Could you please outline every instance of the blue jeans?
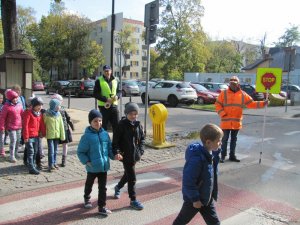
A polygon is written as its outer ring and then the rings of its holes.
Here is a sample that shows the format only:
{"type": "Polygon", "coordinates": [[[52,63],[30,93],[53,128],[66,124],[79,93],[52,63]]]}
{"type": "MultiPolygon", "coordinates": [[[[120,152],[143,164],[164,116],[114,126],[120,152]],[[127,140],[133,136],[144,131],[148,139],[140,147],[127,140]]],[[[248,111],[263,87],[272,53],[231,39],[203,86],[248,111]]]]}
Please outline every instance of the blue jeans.
{"type": "Polygon", "coordinates": [[[48,149],[48,164],[49,168],[50,168],[56,164],[56,158],[58,150],[59,139],[47,139],[48,149]]]}
{"type": "Polygon", "coordinates": [[[36,157],[38,149],[39,141],[39,137],[35,137],[37,138],[30,138],[28,142],[24,145],[26,145],[27,155],[27,159],[29,171],[33,171],[36,170],[36,157]]]}
{"type": "Polygon", "coordinates": [[[173,223],[173,225],[184,225],[189,223],[198,212],[201,214],[207,225],[219,225],[221,224],[216,212],[216,210],[213,201],[211,201],[207,206],[203,206],[199,209],[194,208],[192,203],[190,202],[184,202],[180,212],[177,217],[173,223]]]}

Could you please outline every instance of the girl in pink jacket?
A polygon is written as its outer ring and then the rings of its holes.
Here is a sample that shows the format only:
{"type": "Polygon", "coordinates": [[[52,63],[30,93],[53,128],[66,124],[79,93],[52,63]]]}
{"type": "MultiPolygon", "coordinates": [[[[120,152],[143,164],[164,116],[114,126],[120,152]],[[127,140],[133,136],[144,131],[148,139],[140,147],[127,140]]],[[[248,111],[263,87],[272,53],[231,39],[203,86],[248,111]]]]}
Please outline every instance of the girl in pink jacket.
{"type": "Polygon", "coordinates": [[[2,109],[0,121],[0,131],[8,130],[10,141],[10,147],[9,145],[10,153],[10,161],[14,163],[16,162],[16,158],[18,158],[18,153],[20,140],[21,136],[22,120],[21,118],[23,111],[21,104],[18,104],[18,99],[19,95],[14,91],[9,89],[6,93],[6,99],[7,99],[2,109]]]}

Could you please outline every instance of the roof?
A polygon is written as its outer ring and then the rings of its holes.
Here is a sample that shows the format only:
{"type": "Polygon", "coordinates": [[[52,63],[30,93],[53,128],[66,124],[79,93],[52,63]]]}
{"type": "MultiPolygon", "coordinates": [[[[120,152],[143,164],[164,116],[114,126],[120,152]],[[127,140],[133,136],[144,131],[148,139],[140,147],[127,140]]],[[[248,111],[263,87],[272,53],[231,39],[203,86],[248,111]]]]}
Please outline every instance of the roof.
{"type": "Polygon", "coordinates": [[[246,66],[241,69],[243,70],[249,70],[257,68],[259,65],[266,61],[274,59],[271,57],[266,57],[268,58],[260,59],[256,60],[255,62],[246,66]]]}
{"type": "Polygon", "coordinates": [[[22,49],[18,49],[16,50],[12,50],[8,52],[1,55],[0,54],[0,59],[6,58],[7,59],[30,59],[34,60],[34,57],[28,54],[22,49]]]}

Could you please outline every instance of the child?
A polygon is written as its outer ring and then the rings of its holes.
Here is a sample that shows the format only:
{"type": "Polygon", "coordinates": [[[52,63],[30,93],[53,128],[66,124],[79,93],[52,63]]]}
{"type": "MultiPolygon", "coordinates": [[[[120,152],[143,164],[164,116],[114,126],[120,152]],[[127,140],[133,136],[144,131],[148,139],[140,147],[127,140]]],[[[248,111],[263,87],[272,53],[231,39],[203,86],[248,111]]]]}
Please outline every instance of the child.
{"type": "Polygon", "coordinates": [[[92,206],[90,199],[91,198],[90,193],[91,193],[93,184],[96,177],[98,178],[98,206],[99,214],[106,216],[112,212],[104,206],[106,206],[106,194],[107,172],[110,168],[109,158],[113,159],[114,157],[112,151],[111,141],[109,136],[107,132],[102,128],[102,116],[100,112],[94,109],[89,112],[88,118],[90,126],[85,129],[85,132],[81,138],[78,146],[77,153],[79,159],[82,164],[86,166],[87,176],[84,191],[84,208],[91,208],[92,206]]]}
{"type": "Polygon", "coordinates": [[[177,225],[188,224],[196,214],[198,212],[200,213],[207,224],[214,225],[219,225],[220,222],[212,199],[217,200],[217,192],[218,188],[217,179],[217,168],[219,159],[218,156],[214,157],[213,151],[217,152],[222,143],[223,131],[219,127],[213,124],[207,124],[201,129],[200,133],[201,143],[197,142],[189,145],[184,156],[186,161],[183,169],[182,190],[184,203],[179,214],[173,223],[173,225],[177,225]]]}
{"type": "Polygon", "coordinates": [[[144,146],[145,138],[142,126],[137,119],[139,111],[139,106],[135,103],[130,102],[125,105],[124,112],[126,116],[121,119],[116,130],[113,135],[113,151],[116,156],[123,159],[124,175],[114,189],[115,191],[114,197],[118,199],[120,198],[120,191],[123,186],[128,182],[128,192],[130,200],[131,200],[130,205],[133,208],[137,210],[142,210],[144,207],[136,198],[135,186],[136,182],[135,165],[137,161],[139,161],[144,152],[144,146]]]}
{"type": "MultiPolygon", "coordinates": [[[[72,142],[72,134],[70,128],[74,131],[74,126],[69,115],[66,111],[63,106],[61,106],[60,112],[62,116],[64,124],[64,127],[66,139],[65,140],[60,142],[63,146],[62,162],[61,166],[64,167],[66,166],[66,160],[68,148],[68,143],[72,142]]],[[[56,99],[60,101],[61,103],[61,105],[63,101],[63,97],[61,95],[57,94],[53,94],[51,97],[52,99],[56,99]]]]}
{"type": "Polygon", "coordinates": [[[38,153],[39,143],[39,138],[41,135],[41,133],[45,133],[44,128],[45,130],[45,128],[41,112],[43,102],[41,98],[36,97],[31,99],[31,108],[27,109],[23,114],[23,138],[25,143],[27,155],[27,158],[29,173],[32,174],[38,175],[40,173],[36,166],[36,164],[40,164],[39,159],[40,162],[40,157],[38,153]]]}
{"type": "Polygon", "coordinates": [[[7,100],[2,109],[0,120],[0,131],[4,132],[5,129],[8,130],[10,141],[10,147],[9,145],[10,153],[10,160],[13,164],[14,163],[18,160],[15,159],[18,158],[19,145],[21,136],[22,121],[21,116],[23,112],[22,106],[18,103],[18,94],[14,91],[9,89],[6,93],[6,98],[7,100]]]}
{"type": "Polygon", "coordinates": [[[56,99],[51,99],[49,103],[49,109],[44,113],[43,117],[46,128],[46,134],[42,136],[46,136],[47,140],[48,148],[48,171],[51,172],[54,170],[59,168],[56,160],[58,148],[59,140],[65,140],[65,135],[63,121],[62,117],[59,111],[60,109],[60,102],[56,99]]]}
{"type": "MultiPolygon", "coordinates": [[[[0,130],[0,156],[4,156],[3,157],[5,156],[4,141],[4,131],[0,130]]],[[[3,106],[3,96],[0,92],[0,117],[2,117],[1,113],[3,106]]]]}

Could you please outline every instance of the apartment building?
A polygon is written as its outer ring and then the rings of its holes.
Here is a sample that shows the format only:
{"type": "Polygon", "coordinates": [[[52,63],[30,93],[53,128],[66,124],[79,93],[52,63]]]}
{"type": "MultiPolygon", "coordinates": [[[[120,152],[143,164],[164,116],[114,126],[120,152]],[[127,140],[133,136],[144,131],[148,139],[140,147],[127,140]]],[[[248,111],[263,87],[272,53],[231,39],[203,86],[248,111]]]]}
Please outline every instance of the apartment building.
{"type": "MultiPolygon", "coordinates": [[[[120,47],[114,37],[114,43],[113,68],[113,72],[116,77],[120,77],[120,73],[122,70],[122,79],[138,79],[142,80],[145,79],[147,70],[147,47],[143,38],[144,27],[144,23],[141,21],[131,19],[116,17],[116,22],[121,29],[129,25],[132,29],[131,39],[134,46],[133,50],[128,51],[126,55],[125,60],[122,56],[120,57],[120,47]],[[121,70],[120,67],[120,60],[121,58],[121,70]]],[[[91,39],[96,41],[99,44],[103,46],[103,54],[105,58],[104,64],[110,64],[111,54],[111,39],[110,20],[107,18],[106,18],[91,23],[92,29],[90,36],[91,39]]],[[[95,75],[98,76],[103,74],[102,66],[101,64],[96,72],[95,70],[95,75]]],[[[114,33],[115,38],[118,30],[117,29],[114,33]]]]}

